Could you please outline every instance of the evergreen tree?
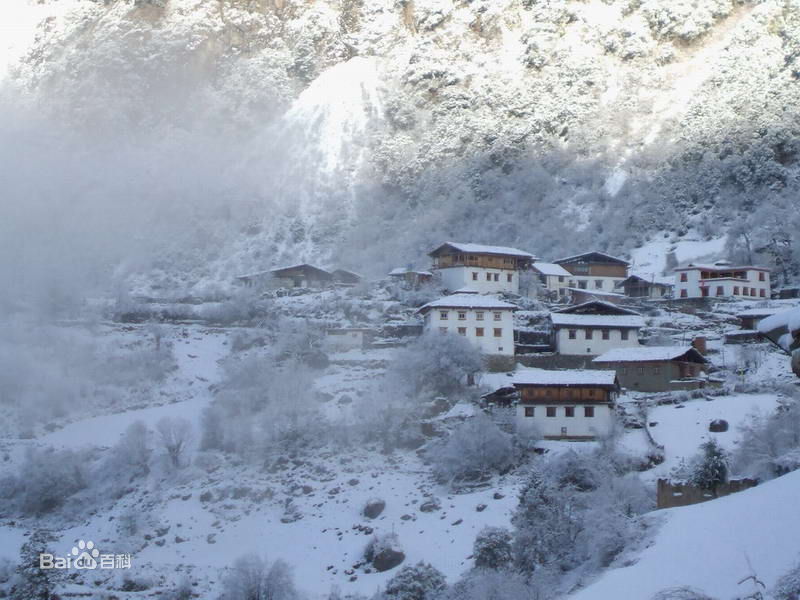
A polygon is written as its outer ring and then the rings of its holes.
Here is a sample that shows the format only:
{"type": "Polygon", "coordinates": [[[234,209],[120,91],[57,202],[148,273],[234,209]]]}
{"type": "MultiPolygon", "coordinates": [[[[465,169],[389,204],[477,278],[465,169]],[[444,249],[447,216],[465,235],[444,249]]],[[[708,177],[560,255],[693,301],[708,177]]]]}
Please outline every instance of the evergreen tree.
{"type": "Polygon", "coordinates": [[[476,568],[492,569],[503,569],[509,567],[512,562],[512,548],[511,544],[512,540],[511,532],[505,528],[495,527],[486,527],[480,531],[475,540],[473,550],[474,562],[476,568]]]}
{"type": "Polygon", "coordinates": [[[725,483],[728,475],[727,456],[726,452],[721,448],[716,440],[711,439],[701,445],[701,456],[699,460],[695,465],[690,478],[690,483],[703,489],[714,489],[717,485],[725,483]]]}
{"type": "Polygon", "coordinates": [[[40,569],[40,554],[49,553],[47,545],[56,539],[48,530],[36,530],[29,537],[20,550],[20,562],[16,570],[17,576],[17,583],[12,589],[11,600],[51,600],[54,596],[54,590],[61,577],[61,572],[55,569],[40,569]]]}

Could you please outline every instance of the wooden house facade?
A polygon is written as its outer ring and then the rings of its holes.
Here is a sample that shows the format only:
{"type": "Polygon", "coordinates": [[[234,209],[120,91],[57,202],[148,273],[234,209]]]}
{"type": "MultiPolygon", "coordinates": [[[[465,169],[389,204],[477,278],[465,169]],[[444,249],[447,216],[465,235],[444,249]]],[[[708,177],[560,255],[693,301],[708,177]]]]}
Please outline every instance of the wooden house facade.
{"type": "Polygon", "coordinates": [[[515,248],[483,245],[470,243],[446,242],[429,253],[433,263],[433,269],[440,274],[443,287],[450,292],[466,288],[484,294],[505,293],[520,294],[520,274],[529,268],[535,259],[531,254],[515,248]]]}
{"type": "Polygon", "coordinates": [[[613,369],[621,386],[627,389],[645,392],[660,392],[698,389],[706,386],[707,380],[704,375],[708,367],[708,360],[697,350],[690,346],[646,347],[619,349],[612,350],[594,359],[593,365],[599,368],[613,369]]]}
{"type": "Polygon", "coordinates": [[[618,285],[628,277],[628,262],[601,252],[594,251],[560,259],[553,262],[561,266],[571,274],[571,280],[570,287],[595,291],[614,293],[618,285]]]}
{"type": "Polygon", "coordinates": [[[613,371],[593,370],[561,370],[527,369],[517,373],[512,381],[519,394],[517,409],[517,428],[519,433],[540,436],[546,439],[590,440],[611,434],[615,423],[615,404],[621,388],[613,371]]]}

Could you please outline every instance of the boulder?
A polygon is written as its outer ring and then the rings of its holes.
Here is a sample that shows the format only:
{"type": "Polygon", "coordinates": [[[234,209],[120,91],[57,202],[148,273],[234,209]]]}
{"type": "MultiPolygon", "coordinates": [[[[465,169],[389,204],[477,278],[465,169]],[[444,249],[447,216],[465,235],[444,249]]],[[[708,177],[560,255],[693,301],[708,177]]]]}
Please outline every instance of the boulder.
{"type": "Polygon", "coordinates": [[[727,421],[723,419],[716,419],[711,421],[708,428],[709,431],[717,433],[724,432],[728,431],[729,425],[727,421]]]}
{"type": "Polygon", "coordinates": [[[436,497],[430,497],[420,504],[419,509],[422,512],[433,512],[439,510],[441,507],[441,503],[436,497]]]}
{"type": "Polygon", "coordinates": [[[362,510],[362,514],[367,518],[374,519],[378,517],[384,510],[386,505],[385,501],[379,498],[373,498],[368,500],[362,510]]]}

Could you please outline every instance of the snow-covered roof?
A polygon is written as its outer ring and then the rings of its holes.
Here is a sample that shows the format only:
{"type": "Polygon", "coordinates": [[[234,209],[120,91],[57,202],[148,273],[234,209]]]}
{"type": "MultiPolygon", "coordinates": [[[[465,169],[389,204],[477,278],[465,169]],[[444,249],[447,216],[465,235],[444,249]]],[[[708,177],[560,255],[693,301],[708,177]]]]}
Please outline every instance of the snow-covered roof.
{"type": "Polygon", "coordinates": [[[785,306],[780,308],[753,308],[742,311],[736,314],[737,317],[765,317],[785,311],[786,310],[785,306]]]}
{"type": "Polygon", "coordinates": [[[763,319],[757,324],[757,330],[782,347],[784,350],[789,351],[792,341],[792,337],[800,332],[800,306],[774,314],[763,319]]]}
{"type": "Polygon", "coordinates": [[[438,299],[428,303],[419,308],[417,312],[424,312],[431,309],[438,308],[463,308],[486,309],[509,309],[513,310],[518,309],[516,305],[504,301],[492,296],[482,295],[471,293],[456,293],[438,299]]]}
{"type": "Polygon", "coordinates": [[[550,315],[551,320],[554,326],[559,327],[573,326],[590,327],[642,328],[645,324],[643,318],[638,315],[610,315],[588,314],[574,314],[557,312],[550,315]]]}
{"type": "Polygon", "coordinates": [[[610,350],[594,359],[593,362],[598,363],[623,362],[637,362],[668,361],[676,359],[688,353],[692,352],[697,355],[692,357],[707,362],[698,351],[691,346],[661,346],[626,348],[618,348],[610,350]]]}
{"type": "Polygon", "coordinates": [[[548,276],[559,276],[568,277],[572,275],[558,264],[543,262],[535,262],[531,267],[543,275],[548,276]]]}
{"type": "Polygon", "coordinates": [[[616,382],[616,373],[612,370],[549,370],[533,368],[522,370],[514,374],[511,382],[516,385],[581,386],[593,385],[598,386],[614,386],[616,382]]]}
{"type": "Polygon", "coordinates": [[[553,261],[556,263],[572,262],[574,260],[594,255],[616,262],[628,265],[629,263],[621,258],[615,257],[605,253],[597,251],[592,251],[566,257],[553,261]]]}
{"type": "Polygon", "coordinates": [[[500,246],[476,244],[474,243],[464,243],[448,241],[441,245],[428,254],[432,255],[439,251],[443,246],[449,246],[461,252],[468,253],[489,254],[511,256],[534,259],[534,255],[516,248],[500,246]]]}
{"type": "Polygon", "coordinates": [[[766,267],[751,265],[733,265],[729,263],[725,264],[713,264],[691,263],[686,266],[675,268],[675,271],[695,270],[718,271],[732,271],[753,270],[770,271],[770,269],[766,267]]]}
{"type": "Polygon", "coordinates": [[[390,276],[394,276],[403,275],[410,271],[406,268],[402,267],[398,267],[391,270],[388,275],[390,276]]]}
{"type": "Polygon", "coordinates": [[[617,284],[618,287],[633,279],[640,280],[655,285],[667,286],[671,287],[675,285],[674,276],[663,276],[645,273],[638,273],[640,274],[633,273],[628,278],[617,284]]]}
{"type": "Polygon", "coordinates": [[[600,300],[592,300],[561,309],[555,312],[561,313],[584,314],[629,315],[634,315],[639,316],[639,313],[631,309],[625,308],[617,304],[612,303],[600,300]]]}
{"type": "Polygon", "coordinates": [[[475,289],[468,286],[464,286],[464,287],[458,289],[453,292],[455,294],[478,294],[479,292],[475,289]]]}
{"type": "Polygon", "coordinates": [[[600,297],[603,296],[621,298],[626,296],[623,294],[612,292],[605,292],[600,290],[594,289],[595,290],[584,288],[568,287],[567,290],[574,292],[600,297]]]}

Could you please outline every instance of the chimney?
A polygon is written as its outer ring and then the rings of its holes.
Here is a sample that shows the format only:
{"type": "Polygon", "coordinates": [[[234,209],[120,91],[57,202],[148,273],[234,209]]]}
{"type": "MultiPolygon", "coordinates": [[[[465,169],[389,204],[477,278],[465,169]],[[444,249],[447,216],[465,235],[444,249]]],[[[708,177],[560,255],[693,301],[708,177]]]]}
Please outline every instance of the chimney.
{"type": "Polygon", "coordinates": [[[690,345],[703,355],[705,355],[707,351],[707,342],[706,337],[702,336],[697,336],[692,341],[690,345]]]}

